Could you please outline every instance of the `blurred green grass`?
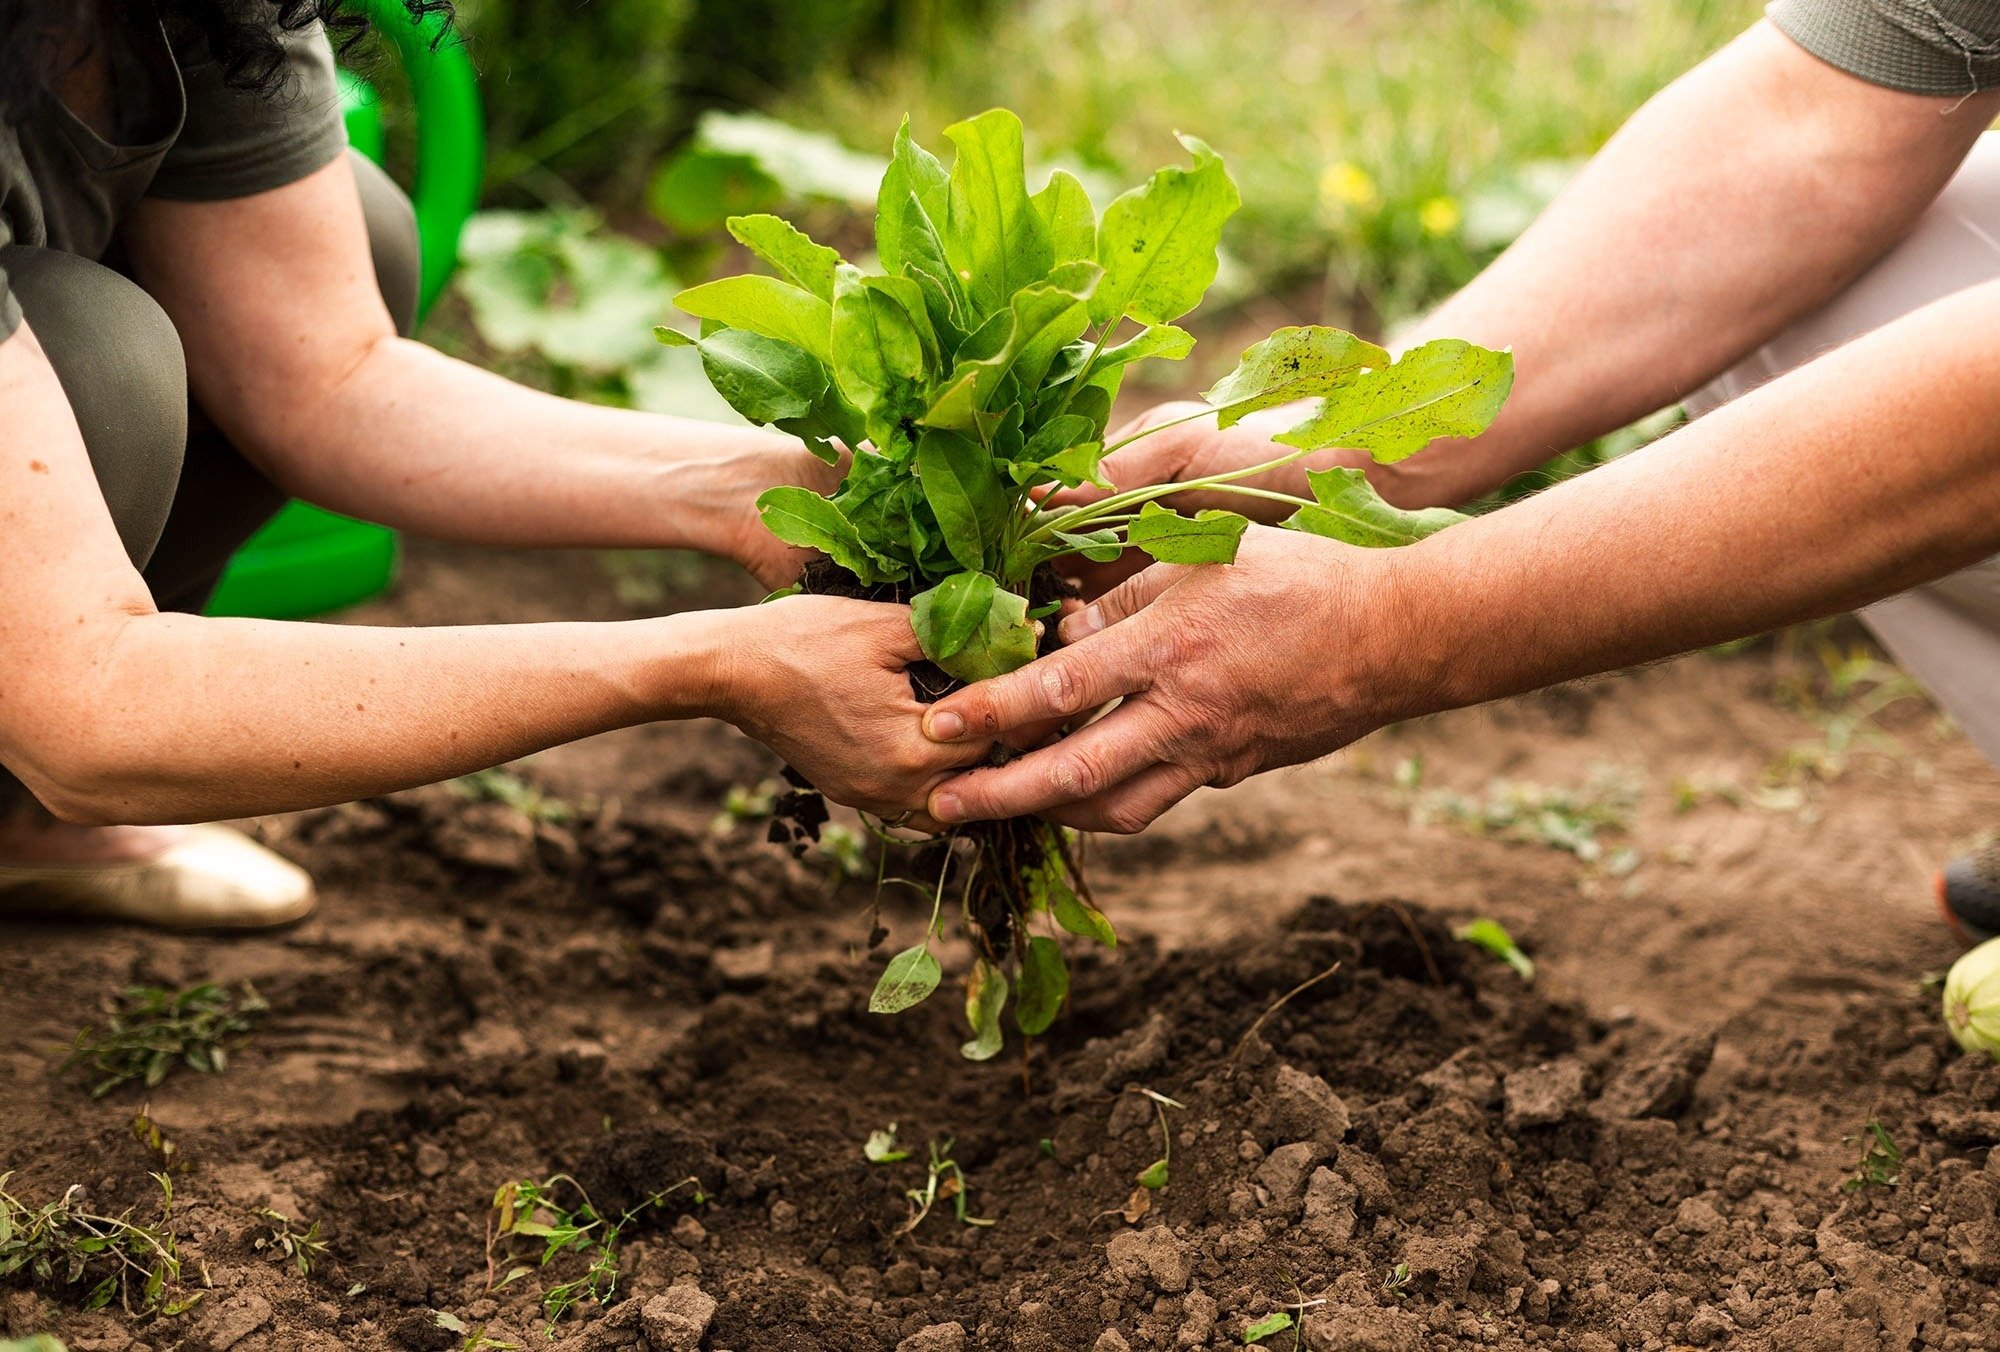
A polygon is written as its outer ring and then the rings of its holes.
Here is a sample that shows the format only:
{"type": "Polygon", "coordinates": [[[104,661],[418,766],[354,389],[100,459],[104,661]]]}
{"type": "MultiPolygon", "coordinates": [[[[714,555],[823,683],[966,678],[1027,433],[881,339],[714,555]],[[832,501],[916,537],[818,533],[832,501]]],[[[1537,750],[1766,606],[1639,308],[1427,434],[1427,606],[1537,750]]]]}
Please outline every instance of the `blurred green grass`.
{"type": "Polygon", "coordinates": [[[1021,112],[1040,158],[1079,164],[1121,187],[1165,160],[1176,129],[1202,137],[1223,153],[1240,182],[1245,205],[1227,240],[1257,288],[1295,292],[1324,280],[1323,318],[1364,323],[1403,317],[1465,283],[1559,184],[1569,164],[1592,153],[1643,100],[1756,20],[1756,0],[1415,0],[1398,3],[1315,3],[1285,0],[1250,8],[1198,0],[1026,0],[999,9],[989,23],[936,26],[929,40],[854,70],[823,70],[774,102],[776,115],[870,149],[886,146],[905,110],[927,141],[953,120],[999,104],[1021,112]]]}

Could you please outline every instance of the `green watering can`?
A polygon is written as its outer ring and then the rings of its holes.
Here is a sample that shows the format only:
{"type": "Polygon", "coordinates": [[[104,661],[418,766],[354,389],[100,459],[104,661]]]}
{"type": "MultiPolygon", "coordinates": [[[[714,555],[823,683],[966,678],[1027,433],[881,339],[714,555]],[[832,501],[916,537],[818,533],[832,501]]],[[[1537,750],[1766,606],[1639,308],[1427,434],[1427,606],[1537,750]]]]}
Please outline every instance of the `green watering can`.
{"type": "MultiPolygon", "coordinates": [[[[476,205],[483,163],[483,123],[474,70],[461,44],[447,33],[441,16],[414,22],[400,0],[357,0],[377,32],[393,41],[410,84],[416,113],[417,163],[413,193],[421,251],[420,316],[437,299],[455,264],[461,230],[476,205]]],[[[226,569],[208,609],[211,615],[289,619],[325,613],[379,595],[394,578],[399,542],[394,531],[294,502],[246,543],[226,569]]],[[[343,111],[350,145],[379,164],[382,156],[383,131],[376,92],[366,81],[346,70],[340,72],[343,111]]]]}

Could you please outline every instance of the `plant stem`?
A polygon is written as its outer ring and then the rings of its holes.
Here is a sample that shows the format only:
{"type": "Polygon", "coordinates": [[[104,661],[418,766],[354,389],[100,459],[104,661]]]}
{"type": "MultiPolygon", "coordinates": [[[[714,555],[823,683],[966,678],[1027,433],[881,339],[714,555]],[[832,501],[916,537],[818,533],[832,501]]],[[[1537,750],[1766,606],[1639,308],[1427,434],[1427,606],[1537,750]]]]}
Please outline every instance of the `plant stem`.
{"type": "MultiPolygon", "coordinates": [[[[1057,530],[1074,531],[1077,525],[1174,493],[1204,489],[1221,489],[1237,481],[1281,468],[1313,453],[1311,449],[1300,448],[1261,464],[1170,484],[1154,485],[1114,494],[1099,501],[1050,517],[1038,510],[1034,517],[1039,523],[1024,536],[1024,540],[1033,540],[1057,530]]],[[[1214,410],[1205,410],[1201,413],[1150,428],[1116,444],[1122,447],[1153,433],[1207,415],[1214,410]]],[[[1228,490],[1253,495],[1269,495],[1303,505],[1312,505],[1306,500],[1265,490],[1234,489],[1228,490]]]]}

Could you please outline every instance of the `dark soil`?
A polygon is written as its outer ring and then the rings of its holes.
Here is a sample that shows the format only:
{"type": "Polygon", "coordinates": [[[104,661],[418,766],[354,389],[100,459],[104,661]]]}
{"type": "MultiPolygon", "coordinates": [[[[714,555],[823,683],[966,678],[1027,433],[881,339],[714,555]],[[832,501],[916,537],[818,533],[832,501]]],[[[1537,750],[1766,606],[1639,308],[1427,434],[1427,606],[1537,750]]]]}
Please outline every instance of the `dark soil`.
{"type": "MultiPolygon", "coordinates": [[[[555,753],[526,773],[577,809],[544,823],[440,787],[257,826],[322,880],[323,910],[295,931],[229,938],[18,925],[0,931],[0,1173],[30,1202],[79,1186],[96,1211],[149,1206],[160,1157],[129,1130],[142,1105],[172,1139],[176,1230],[200,1305],[172,1320],[80,1311],[77,1289],[0,1285],[0,1338],[51,1331],[77,1352],[306,1352],[466,1346],[434,1322],[443,1310],[494,1340],[544,1347],[538,1293],[583,1268],[569,1256],[494,1290],[514,1259],[487,1254],[493,1192],[507,1181],[569,1172],[612,1214],[696,1176],[632,1222],[617,1298],[556,1327],[565,1352],[1224,1348],[1255,1318],[1295,1305],[1304,1348],[1838,1351],[2000,1348],[2000,1065],[1956,1052],[1918,975],[1953,952],[1925,915],[1924,869],[2000,812],[2000,791],[1962,742],[1933,740],[1920,713],[1895,728],[1926,758],[1925,774],[1858,771],[1811,789],[1800,812],[1709,803],[1680,812],[1656,788],[1631,837],[1648,862],[1616,883],[1555,852],[1412,825],[1363,756],[1426,755],[1432,777],[1470,791],[1494,773],[1568,783],[1596,757],[1641,756],[1655,777],[1726,772],[1741,779],[1814,731],[1767,699],[1775,656],[1694,662],[1402,729],[1348,761],[1196,798],[1148,835],[1095,848],[1101,903],[1129,941],[1110,954],[1077,945],[1072,1007],[1023,1061],[963,1062],[964,1021],[948,993],[893,1019],[864,1010],[882,960],[866,951],[870,890],[713,821],[720,791],[771,772],[755,748],[712,728],[648,729],[555,753]],[[126,983],[254,982],[273,1007],[219,1077],[188,1074],[98,1100],[54,1069],[75,1030],[126,983]],[[929,1143],[950,1140],[978,1226],[959,1224],[948,1196],[906,1234],[929,1143]],[[319,1225],[330,1252],[306,1277],[257,1248],[264,1206],[319,1225]],[[1503,917],[1542,963],[1535,986],[1449,935],[1475,913],[1503,917]],[[1893,1183],[1843,1190],[1873,1118],[1903,1152],[1893,1183]],[[862,1142],[893,1122],[909,1159],[871,1165],[862,1142]],[[1167,1187],[1144,1193],[1135,1178],[1162,1156],[1161,1111],[1172,1143],[1167,1187]]],[[[425,619],[482,619],[488,571],[467,566],[460,591],[424,589],[425,619]]],[[[947,993],[970,955],[946,946],[947,993]]],[[[921,916],[892,908],[892,932],[914,934],[921,916]]],[[[536,574],[501,599],[547,592],[536,574]]]]}

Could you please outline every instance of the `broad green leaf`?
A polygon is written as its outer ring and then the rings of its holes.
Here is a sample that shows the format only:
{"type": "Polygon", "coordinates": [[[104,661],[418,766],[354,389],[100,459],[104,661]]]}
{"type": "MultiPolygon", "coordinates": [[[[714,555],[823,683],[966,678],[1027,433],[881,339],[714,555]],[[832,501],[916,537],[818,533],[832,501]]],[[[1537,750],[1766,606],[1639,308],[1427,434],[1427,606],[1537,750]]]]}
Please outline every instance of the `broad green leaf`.
{"type": "Polygon", "coordinates": [[[1236,368],[1202,395],[1218,412],[1218,428],[1228,428],[1251,412],[1310,397],[1326,395],[1364,368],[1388,367],[1391,358],[1384,349],[1341,330],[1317,325],[1282,328],[1244,352],[1236,368]]]}
{"type": "Polygon", "coordinates": [[[1084,298],[1095,281],[1095,266],[1071,264],[1064,280],[1027,287],[1014,295],[1005,311],[998,312],[965,342],[948,384],[923,417],[927,425],[962,429],[975,426],[976,414],[989,409],[1007,376],[1012,375],[1023,390],[1038,388],[1058,352],[1082,334],[1089,324],[1084,298]]]}
{"type": "Polygon", "coordinates": [[[654,331],[662,344],[697,347],[709,384],[740,414],[753,423],[772,424],[806,416],[827,390],[827,371],[821,363],[797,346],[743,330],[723,329],[697,340],[663,327],[654,331]]]}
{"type": "Polygon", "coordinates": [[[1286,527],[1364,547],[1389,547],[1411,544],[1468,517],[1445,507],[1409,511],[1390,505],[1379,496],[1360,469],[1336,468],[1307,474],[1317,505],[1302,507],[1283,523],[1286,527]]]}
{"type": "Polygon", "coordinates": [[[817,243],[786,221],[774,215],[756,214],[728,218],[727,229],[732,236],[775,269],[786,279],[830,304],[833,300],[835,272],[841,260],[836,250],[817,243]]]}
{"type": "Polygon", "coordinates": [[[1157,1190],[1166,1186],[1169,1180],[1170,1170],[1168,1159],[1163,1158],[1154,1162],[1135,1177],[1140,1186],[1150,1190],[1157,1190]]]}
{"type": "Polygon", "coordinates": [[[1041,935],[1029,938],[1018,972],[1015,1011],[1016,1023],[1022,1033],[1031,1036],[1040,1035],[1053,1023],[1067,997],[1069,986],[1069,973],[1060,945],[1054,940],[1041,935]]]}
{"type": "Polygon", "coordinates": [[[1074,487],[1087,483],[1106,490],[1115,486],[1101,474],[1100,465],[1105,452],[1102,442],[1089,441],[1068,448],[1042,462],[1041,468],[1066,487],[1074,487]]]}
{"type": "Polygon", "coordinates": [[[1094,562],[1106,563],[1115,561],[1123,551],[1124,543],[1115,529],[1105,528],[1096,531],[1081,533],[1055,531],[1056,538],[1071,550],[1094,562]]]}
{"type": "Polygon", "coordinates": [[[863,280],[863,285],[886,294],[896,301],[909,316],[925,353],[926,365],[929,370],[941,370],[943,361],[923,289],[915,279],[905,276],[876,277],[867,275],[863,280]]]}
{"type": "Polygon", "coordinates": [[[1050,232],[1028,196],[1025,184],[1023,138],[1021,120],[1009,110],[995,109],[948,127],[945,133],[958,151],[949,176],[943,237],[948,258],[961,279],[975,316],[982,317],[1004,307],[1019,289],[1044,279],[1055,261],[1050,232]]]}
{"type": "Polygon", "coordinates": [[[955,276],[945,258],[941,232],[948,201],[948,174],[940,162],[912,139],[907,115],[896,135],[892,156],[880,184],[877,197],[876,240],[878,259],[885,273],[901,274],[907,262],[929,272],[929,259],[947,276],[955,276]]]}
{"type": "Polygon", "coordinates": [[[1148,501],[1127,528],[1127,543],[1162,562],[1181,564],[1211,564],[1232,562],[1240,539],[1247,526],[1247,518],[1232,512],[1210,509],[1189,517],[1148,501]]]}
{"type": "Polygon", "coordinates": [[[1089,304],[1092,321],[1103,324],[1127,315],[1145,324],[1165,324],[1195,308],[1217,273],[1217,251],[1223,225],[1239,206],[1240,197],[1220,158],[1202,142],[1190,137],[1180,138],[1194,157],[1193,168],[1167,167],[1155,173],[1147,184],[1121,195],[1106,208],[1098,232],[1097,257],[1106,274],[1089,304]]]}
{"type": "Polygon", "coordinates": [[[975,1037],[961,1046],[961,1055],[972,1061],[988,1061],[1002,1049],[1003,1041],[1000,1017],[1008,995],[1008,983],[1004,972],[981,957],[976,963],[967,983],[965,1013],[975,1037]]]}
{"type": "Polygon", "coordinates": [[[961,572],[953,575],[911,599],[912,625],[924,654],[934,662],[950,658],[963,649],[972,635],[982,627],[994,601],[997,585],[991,576],[980,572],[961,572]]]}
{"type": "Polygon", "coordinates": [[[919,404],[924,366],[923,342],[906,308],[889,294],[865,284],[858,270],[844,265],[838,270],[832,324],[834,380],[843,396],[869,420],[871,434],[884,425],[893,425],[919,404]]]}
{"type": "Polygon", "coordinates": [[[1033,661],[1036,655],[1036,637],[1033,623],[1027,619],[1027,604],[1024,597],[1002,590],[996,592],[983,624],[974,631],[960,650],[937,664],[951,676],[969,683],[983,680],[1015,670],[1033,661]]]}
{"type": "Polygon", "coordinates": [[[926,946],[920,945],[902,951],[892,958],[871,995],[869,1006],[870,1013],[894,1014],[912,1007],[930,995],[940,983],[942,974],[939,962],[926,946]]]}
{"type": "Polygon", "coordinates": [[[1368,450],[1378,463],[1394,463],[1418,452],[1439,438],[1476,436],[1487,428],[1499,412],[1512,386],[1513,366],[1511,352],[1482,348],[1457,339],[1432,340],[1406,353],[1387,368],[1363,373],[1329,395],[1312,418],[1276,438],[1279,442],[1304,449],[1332,447],[1368,450]]]}
{"type": "Polygon", "coordinates": [[[1105,349],[1091,364],[1083,378],[1087,383],[1102,378],[1105,374],[1142,360],[1156,358],[1180,361],[1190,353],[1195,343],[1192,335],[1172,325],[1154,325],[1148,327],[1127,342],[1105,349]]]}
{"type": "Polygon", "coordinates": [[[1265,1316],[1253,1322],[1245,1328],[1242,1338],[1243,1345],[1251,1345],[1263,1339],[1292,1328],[1295,1323],[1291,1314],[1280,1311],[1265,1316]]]}
{"type": "Polygon", "coordinates": [[[1096,255],[1096,212],[1082,183],[1072,174],[1060,169],[1053,171],[1046,187],[1031,199],[1049,233],[1054,263],[1059,265],[1072,260],[1093,259],[1096,255]]]}
{"type": "Polygon", "coordinates": [[[690,315],[786,342],[805,350],[823,363],[831,360],[833,315],[827,300],[782,279],[752,274],[724,278],[680,292],[675,298],[675,305],[690,315]]]}
{"type": "Polygon", "coordinates": [[[799,486],[782,486],[767,490],[756,500],[761,518],[768,529],[787,544],[820,550],[841,566],[848,568],[865,584],[888,580],[889,575],[865,544],[853,525],[830,500],[799,486]]]}
{"type": "Polygon", "coordinates": [[[1009,501],[989,454],[976,443],[957,433],[938,429],[925,429],[918,442],[916,464],[925,499],[933,510],[953,558],[969,571],[984,568],[987,541],[998,531],[1006,515],[1009,501]]]}
{"type": "Polygon", "coordinates": [[[1498,921],[1488,917],[1480,917],[1457,929],[1454,936],[1461,940],[1471,943],[1505,962],[1525,981],[1532,982],[1535,975],[1535,964],[1520,948],[1507,929],[1498,921]]]}
{"type": "Polygon", "coordinates": [[[1052,419],[1041,427],[1027,440],[1019,458],[1026,461],[1039,463],[1094,438],[1095,430],[1088,418],[1075,414],[1064,414],[1052,419]]]}
{"type": "Polygon", "coordinates": [[[1067,932],[1095,940],[1106,947],[1115,947],[1117,942],[1115,931],[1105,916],[1092,905],[1078,896],[1067,883],[1058,878],[1047,887],[1047,903],[1056,922],[1067,932]]]}

